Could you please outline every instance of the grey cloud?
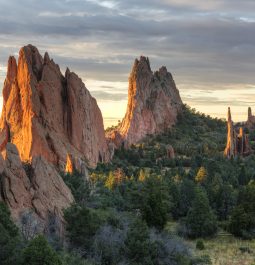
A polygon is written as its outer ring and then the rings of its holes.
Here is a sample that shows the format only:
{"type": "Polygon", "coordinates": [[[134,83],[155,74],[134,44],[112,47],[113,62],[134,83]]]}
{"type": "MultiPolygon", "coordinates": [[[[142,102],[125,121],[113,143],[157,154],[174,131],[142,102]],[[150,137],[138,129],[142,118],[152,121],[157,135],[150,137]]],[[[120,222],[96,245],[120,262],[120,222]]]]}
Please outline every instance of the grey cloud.
{"type": "Polygon", "coordinates": [[[192,87],[196,84],[204,85],[205,89],[214,89],[218,86],[223,88],[228,84],[255,84],[255,68],[254,64],[255,46],[255,30],[254,23],[248,23],[239,18],[252,18],[255,5],[254,1],[223,0],[207,1],[198,0],[192,1],[182,1],[154,0],[126,1],[122,0],[102,1],[71,0],[67,1],[57,0],[46,0],[42,1],[26,0],[22,1],[14,0],[7,1],[0,0],[0,9],[6,11],[1,13],[0,20],[0,64],[6,65],[7,56],[18,51],[18,47],[31,42],[39,47],[41,51],[48,50],[54,59],[64,69],[67,65],[74,71],[78,72],[84,79],[91,79],[117,81],[127,81],[134,59],[142,54],[151,57],[152,68],[156,70],[162,65],[166,65],[173,74],[177,83],[192,87]],[[82,44],[90,44],[90,46],[83,48],[82,44]]]}
{"type": "Polygon", "coordinates": [[[93,96],[98,100],[115,101],[119,101],[128,99],[127,98],[127,94],[121,93],[111,93],[103,91],[90,91],[92,95],[93,96]]]}
{"type": "Polygon", "coordinates": [[[102,85],[101,88],[110,89],[115,89],[115,87],[111,86],[106,86],[102,85]]]}
{"type": "Polygon", "coordinates": [[[238,99],[236,100],[223,100],[216,97],[183,97],[184,102],[187,101],[192,101],[193,104],[197,106],[237,106],[249,106],[254,105],[255,102],[253,101],[242,101],[238,99]]]}

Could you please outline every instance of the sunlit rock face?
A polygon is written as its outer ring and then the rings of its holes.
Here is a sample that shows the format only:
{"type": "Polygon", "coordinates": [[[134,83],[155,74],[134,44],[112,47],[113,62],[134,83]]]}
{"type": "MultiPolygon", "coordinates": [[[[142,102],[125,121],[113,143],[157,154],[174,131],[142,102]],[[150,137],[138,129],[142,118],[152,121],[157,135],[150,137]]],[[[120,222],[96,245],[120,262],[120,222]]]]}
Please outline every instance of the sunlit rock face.
{"type": "Polygon", "coordinates": [[[124,118],[116,130],[111,131],[107,135],[109,141],[113,141],[117,147],[123,144],[127,147],[138,142],[146,136],[152,134],[156,134],[162,132],[167,129],[172,127],[176,122],[178,113],[182,110],[182,101],[172,76],[167,70],[166,67],[162,67],[157,71],[153,73],[151,70],[149,59],[145,57],[141,57],[140,60],[136,59],[129,78],[128,101],[126,113],[124,118]]]}
{"type": "Polygon", "coordinates": [[[74,166],[78,169],[85,164],[92,167],[96,166],[98,161],[108,161],[110,156],[108,150],[104,133],[103,119],[99,108],[96,101],[90,94],[80,78],[74,73],[67,69],[64,77],[58,67],[46,52],[43,59],[36,47],[29,45],[22,48],[19,53],[18,65],[14,57],[9,57],[7,77],[4,84],[3,93],[3,108],[0,123],[1,134],[0,135],[0,146],[2,150],[8,142],[14,143],[18,148],[22,161],[31,161],[33,157],[40,155],[53,164],[59,166],[64,172],[66,165],[66,158],[69,153],[75,162],[74,166]]]}
{"type": "Polygon", "coordinates": [[[31,212],[33,213],[33,222],[38,223],[40,227],[38,227],[41,231],[37,232],[45,232],[48,226],[49,216],[53,216],[59,220],[58,229],[64,223],[62,210],[69,207],[74,200],[70,190],[65,184],[53,165],[49,164],[43,157],[33,157],[31,164],[24,165],[20,159],[18,150],[15,145],[8,143],[2,152],[3,156],[0,153],[0,172],[1,176],[0,189],[0,201],[4,201],[9,206],[13,218],[18,224],[22,224],[22,219],[27,214],[31,212]]]}
{"type": "Polygon", "coordinates": [[[224,152],[225,157],[229,158],[233,158],[239,155],[240,156],[246,156],[251,154],[252,150],[250,146],[249,141],[248,135],[244,133],[243,127],[239,127],[239,132],[237,132],[232,120],[230,107],[229,109],[228,107],[227,130],[228,128],[227,139],[227,143],[224,152]]]}
{"type": "Polygon", "coordinates": [[[231,112],[230,108],[228,108],[228,112],[227,127],[228,132],[227,135],[227,143],[226,147],[224,151],[224,155],[229,158],[234,157],[235,157],[237,153],[236,140],[236,133],[234,129],[233,120],[232,122],[231,112]]]}
{"type": "Polygon", "coordinates": [[[74,172],[73,163],[69,154],[68,153],[66,163],[65,172],[71,174],[74,172]]]}

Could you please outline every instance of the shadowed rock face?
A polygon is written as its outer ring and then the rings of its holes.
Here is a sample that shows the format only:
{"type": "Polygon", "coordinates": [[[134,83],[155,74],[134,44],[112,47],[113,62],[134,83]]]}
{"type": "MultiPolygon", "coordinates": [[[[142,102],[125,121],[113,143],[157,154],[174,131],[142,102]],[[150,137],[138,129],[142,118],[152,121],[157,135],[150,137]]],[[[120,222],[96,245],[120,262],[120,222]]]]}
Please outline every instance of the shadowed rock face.
{"type": "Polygon", "coordinates": [[[227,137],[227,142],[226,147],[224,151],[224,155],[228,158],[233,158],[239,155],[242,156],[246,156],[251,154],[252,150],[249,143],[249,139],[247,134],[245,134],[242,127],[239,128],[239,132],[237,132],[232,120],[230,107],[229,109],[228,107],[228,113],[227,126],[228,130],[227,137]]]}
{"type": "Polygon", "coordinates": [[[33,157],[40,155],[50,162],[64,170],[66,161],[67,154],[71,157],[75,167],[78,171],[85,164],[89,166],[94,167],[99,160],[104,161],[109,161],[109,154],[104,133],[103,121],[101,113],[96,102],[78,76],[67,69],[64,77],[58,65],[45,54],[44,58],[40,55],[36,47],[29,45],[22,48],[19,53],[18,65],[14,57],[9,57],[7,77],[4,84],[3,93],[4,102],[0,125],[1,132],[0,137],[0,146],[2,150],[8,141],[14,143],[18,148],[22,161],[31,161],[33,157]]]}
{"type": "Polygon", "coordinates": [[[167,71],[166,67],[162,67],[154,73],[151,71],[149,59],[141,56],[140,60],[136,59],[131,73],[129,79],[128,99],[127,110],[124,118],[116,130],[112,131],[107,134],[109,141],[113,141],[118,148],[122,143],[126,147],[136,143],[142,139],[147,135],[160,133],[174,125],[176,121],[178,113],[181,111],[182,103],[179,93],[171,74],[167,71]]]}
{"type": "Polygon", "coordinates": [[[255,116],[253,115],[252,114],[252,110],[250,106],[248,109],[248,118],[246,123],[246,127],[249,128],[255,128],[255,116]]]}
{"type": "Polygon", "coordinates": [[[0,172],[1,176],[0,180],[0,200],[4,201],[9,207],[15,221],[19,224],[21,223],[22,215],[29,212],[33,212],[33,215],[36,221],[41,224],[40,228],[41,232],[46,232],[49,215],[54,216],[60,220],[60,224],[63,223],[62,210],[70,206],[74,200],[70,190],[65,184],[53,165],[49,164],[43,157],[34,157],[31,164],[23,165],[20,159],[18,151],[15,145],[7,143],[6,148],[3,152],[3,157],[0,153],[0,172]]]}

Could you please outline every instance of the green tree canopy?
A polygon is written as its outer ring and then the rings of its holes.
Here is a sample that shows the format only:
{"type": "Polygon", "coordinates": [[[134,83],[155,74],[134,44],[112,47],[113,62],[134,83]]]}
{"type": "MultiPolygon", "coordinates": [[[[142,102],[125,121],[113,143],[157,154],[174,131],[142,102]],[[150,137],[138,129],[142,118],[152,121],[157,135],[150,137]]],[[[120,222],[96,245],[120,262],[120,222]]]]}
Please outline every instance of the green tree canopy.
{"type": "Polygon", "coordinates": [[[10,265],[18,263],[17,258],[18,260],[19,252],[19,246],[20,240],[19,236],[18,229],[11,219],[10,211],[9,210],[6,205],[2,202],[0,202],[0,264],[6,265],[10,265]]]}
{"type": "Polygon", "coordinates": [[[204,237],[211,236],[215,234],[217,230],[217,225],[216,218],[211,209],[209,205],[209,202],[206,194],[201,188],[197,188],[196,190],[195,197],[193,201],[192,206],[185,220],[185,224],[187,231],[187,235],[192,238],[204,237]]]}
{"type": "Polygon", "coordinates": [[[237,205],[234,209],[232,213],[230,222],[229,227],[230,232],[237,236],[248,237],[255,237],[255,232],[254,234],[255,226],[255,186],[251,184],[242,189],[239,193],[237,205]]]}
{"type": "Polygon", "coordinates": [[[141,264],[147,265],[152,264],[151,258],[150,255],[151,249],[151,245],[149,237],[149,231],[147,226],[145,222],[138,218],[131,225],[128,231],[127,236],[125,241],[125,245],[127,256],[131,262],[130,264],[141,264]]]}
{"type": "Polygon", "coordinates": [[[153,226],[159,229],[163,229],[167,221],[167,216],[169,205],[168,206],[169,200],[168,194],[166,188],[163,184],[159,178],[153,176],[149,177],[148,177],[145,181],[145,186],[143,192],[144,196],[143,203],[141,211],[142,211],[142,216],[148,225],[149,226],[153,226]]]}
{"type": "Polygon", "coordinates": [[[91,246],[91,242],[92,238],[95,234],[100,225],[100,220],[99,216],[90,209],[85,207],[81,207],[77,205],[73,205],[65,211],[64,216],[65,219],[67,223],[66,230],[69,238],[72,244],[77,247],[80,247],[89,249],[91,246]]]}
{"type": "Polygon", "coordinates": [[[28,246],[24,249],[23,254],[23,265],[62,265],[61,259],[60,258],[57,254],[50,246],[46,240],[42,235],[39,235],[29,242],[28,246]]]}

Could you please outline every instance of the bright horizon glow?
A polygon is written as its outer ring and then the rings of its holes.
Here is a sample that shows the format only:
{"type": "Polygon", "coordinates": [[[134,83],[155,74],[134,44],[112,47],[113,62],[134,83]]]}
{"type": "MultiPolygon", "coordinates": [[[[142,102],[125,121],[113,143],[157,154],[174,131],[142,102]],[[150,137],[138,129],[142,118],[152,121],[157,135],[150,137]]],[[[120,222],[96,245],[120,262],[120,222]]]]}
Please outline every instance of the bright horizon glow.
{"type": "MultiPolygon", "coordinates": [[[[187,89],[185,84],[180,86],[184,89],[179,88],[180,94],[184,103],[200,112],[204,113],[214,118],[227,119],[227,108],[231,107],[232,118],[234,122],[241,122],[247,120],[248,111],[248,107],[252,106],[255,113],[255,106],[249,100],[250,97],[255,97],[255,91],[254,87],[247,85],[246,89],[241,91],[238,89],[233,89],[205,91],[197,89],[191,90],[187,89]],[[215,104],[213,101],[220,101],[221,98],[228,98],[230,104],[223,102],[219,105],[215,104]],[[241,106],[236,98],[246,103],[242,106],[241,106]],[[203,96],[210,94],[209,99],[203,96]],[[242,91],[248,91],[247,95],[242,91]],[[194,93],[191,98],[190,93],[194,93]],[[209,101],[211,97],[212,101],[209,101]]],[[[115,82],[92,80],[90,79],[84,82],[90,92],[96,99],[103,116],[105,129],[113,125],[117,125],[124,117],[126,111],[127,105],[128,82],[115,82]],[[103,87],[106,93],[112,93],[117,88],[122,91],[123,99],[116,100],[112,100],[107,97],[104,100],[103,96],[98,98],[96,95],[102,90],[103,87]]],[[[3,99],[1,95],[0,100],[0,112],[2,112],[3,99]]]]}

